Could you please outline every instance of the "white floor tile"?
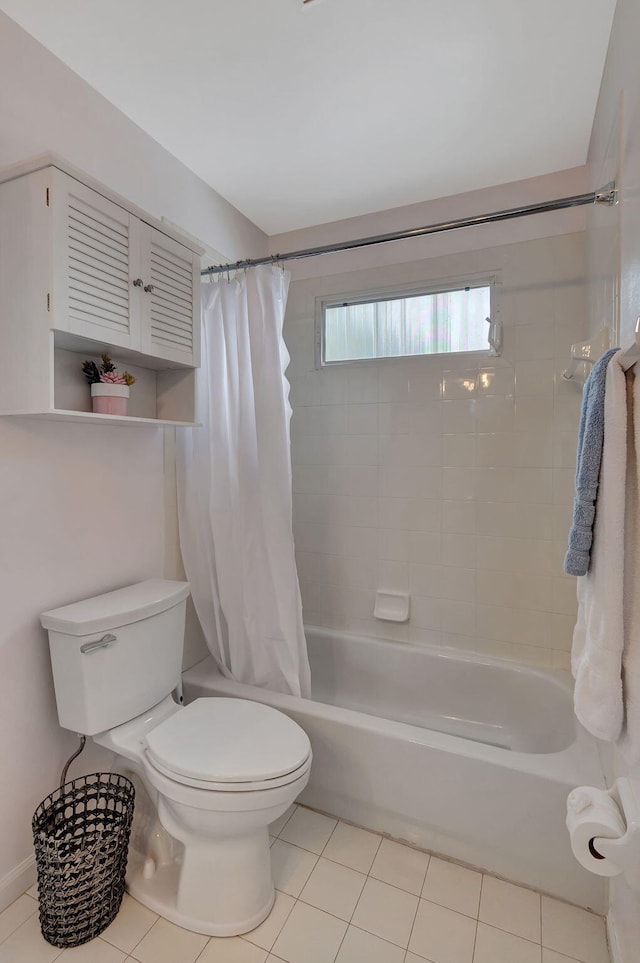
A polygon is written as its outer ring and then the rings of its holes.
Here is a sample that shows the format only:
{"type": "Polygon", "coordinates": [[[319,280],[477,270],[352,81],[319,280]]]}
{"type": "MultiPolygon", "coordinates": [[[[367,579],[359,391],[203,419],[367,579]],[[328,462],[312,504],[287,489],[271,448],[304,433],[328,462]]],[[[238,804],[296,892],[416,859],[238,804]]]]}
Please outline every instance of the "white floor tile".
{"type": "Polygon", "coordinates": [[[324,848],[337,824],[337,820],[298,806],[280,834],[281,839],[320,855],[324,848]]]}
{"type": "Polygon", "coordinates": [[[98,938],[78,947],[65,949],[57,959],[63,963],[124,963],[126,953],[98,938]]]}
{"type": "Polygon", "coordinates": [[[528,890],[514,884],[485,875],[483,878],[480,904],[479,919],[485,923],[529,940],[539,943],[541,938],[540,895],[536,892],[528,890]]]}
{"type": "Polygon", "coordinates": [[[284,814],[271,824],[269,826],[269,835],[277,837],[280,833],[297,808],[297,807],[294,803],[284,814]]]}
{"type": "Polygon", "coordinates": [[[272,875],[276,889],[295,897],[299,896],[317,862],[318,857],[312,853],[278,838],[271,847],[271,855],[272,875]]]}
{"type": "Polygon", "coordinates": [[[131,954],[140,963],[194,963],[208,941],[206,936],[189,931],[174,925],[161,917],[153,926],[131,954]]]}
{"type": "Polygon", "coordinates": [[[23,894],[5,909],[0,915],[0,944],[9,936],[31,916],[35,914],[38,909],[38,905],[30,896],[23,894]]]}
{"type": "Polygon", "coordinates": [[[609,963],[609,955],[607,946],[604,920],[582,909],[561,902],[550,897],[542,896],[542,942],[545,947],[575,958],[582,963],[609,963]]]}
{"type": "Polygon", "coordinates": [[[196,963],[265,963],[268,955],[267,951],[239,937],[225,938],[218,938],[212,937],[199,957],[196,963]]]}
{"type": "Polygon", "coordinates": [[[581,963],[576,959],[543,947],[542,950],[542,963],[581,963]]]}
{"type": "Polygon", "coordinates": [[[100,938],[127,953],[131,953],[157,920],[159,916],[139,903],[126,893],[116,919],[101,933],[100,938]]]}
{"type": "Polygon", "coordinates": [[[509,933],[480,922],[478,926],[475,951],[473,958],[473,963],[541,963],[541,949],[540,945],[509,933]]]}
{"type": "Polygon", "coordinates": [[[350,920],[364,886],[367,877],[361,873],[321,857],[318,861],[300,895],[301,900],[346,921],[350,920]]]}
{"type": "Polygon", "coordinates": [[[370,869],[381,842],[381,837],[368,831],[339,822],[323,852],[323,856],[357,871],[367,874],[370,869]]]}
{"type": "Polygon", "coordinates": [[[419,896],[421,891],[430,858],[427,854],[387,839],[383,839],[381,843],[370,871],[370,876],[419,896]]]}
{"type": "Polygon", "coordinates": [[[276,890],[275,902],[270,914],[263,923],[253,930],[243,935],[244,939],[268,951],[272,948],[295,903],[294,897],[276,890]]]}
{"type": "Polygon", "coordinates": [[[311,906],[298,902],[293,909],[273,947],[272,954],[289,963],[333,963],[347,928],[347,924],[311,906]]]}
{"type": "Polygon", "coordinates": [[[378,937],[350,925],[337,955],[336,963],[404,963],[404,949],[398,946],[383,940],[378,937]]]}
{"type": "Polygon", "coordinates": [[[36,900],[38,900],[38,885],[36,881],[26,892],[26,894],[36,900]]]}
{"type": "Polygon", "coordinates": [[[397,945],[407,948],[418,902],[417,897],[378,880],[368,878],[352,919],[354,925],[397,945]]]}
{"type": "Polygon", "coordinates": [[[60,954],[63,950],[52,946],[43,939],[40,929],[39,917],[35,914],[30,917],[9,936],[0,946],[0,963],[52,963],[60,954]]]}
{"type": "Polygon", "coordinates": [[[472,963],[476,926],[476,921],[466,916],[425,900],[420,901],[408,949],[433,963],[472,963]]]}
{"type": "Polygon", "coordinates": [[[477,918],[479,905],[482,879],[482,874],[432,856],[429,864],[421,897],[473,918],[477,918]]]}

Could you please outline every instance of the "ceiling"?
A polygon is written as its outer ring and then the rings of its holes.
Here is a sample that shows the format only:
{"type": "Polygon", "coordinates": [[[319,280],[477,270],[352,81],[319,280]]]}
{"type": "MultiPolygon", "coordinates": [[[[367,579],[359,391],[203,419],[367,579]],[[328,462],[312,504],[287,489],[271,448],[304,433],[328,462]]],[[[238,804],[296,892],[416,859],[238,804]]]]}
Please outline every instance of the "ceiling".
{"type": "Polygon", "coordinates": [[[271,234],[499,184],[585,164],[585,160],[616,0],[309,0],[102,0],[0,0],[0,8],[259,226],[271,234]]]}

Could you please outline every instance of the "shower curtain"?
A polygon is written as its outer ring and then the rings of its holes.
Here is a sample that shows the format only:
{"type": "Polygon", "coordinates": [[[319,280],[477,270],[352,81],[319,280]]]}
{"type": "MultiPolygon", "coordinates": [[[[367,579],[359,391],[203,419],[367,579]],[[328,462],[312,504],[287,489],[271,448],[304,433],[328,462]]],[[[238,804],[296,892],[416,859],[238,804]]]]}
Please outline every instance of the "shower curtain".
{"type": "Polygon", "coordinates": [[[292,491],[289,426],[290,421],[289,386],[284,374],[290,358],[281,333],[290,276],[271,264],[250,270],[231,280],[202,284],[203,347],[201,368],[197,373],[197,419],[203,427],[177,431],[178,516],[181,550],[194,604],[209,648],[222,672],[238,681],[296,695],[309,696],[310,678],[292,531],[292,491]]]}

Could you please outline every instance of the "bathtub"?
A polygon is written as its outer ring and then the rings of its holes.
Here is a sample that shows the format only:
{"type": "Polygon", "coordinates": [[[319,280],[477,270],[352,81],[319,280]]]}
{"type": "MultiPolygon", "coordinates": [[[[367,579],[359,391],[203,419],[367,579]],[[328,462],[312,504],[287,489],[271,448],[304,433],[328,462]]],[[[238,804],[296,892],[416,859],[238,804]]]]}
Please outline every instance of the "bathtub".
{"type": "Polygon", "coordinates": [[[183,682],[186,702],[202,696],[234,696],[270,704],[286,713],[305,729],[312,743],[314,759],[310,781],[299,801],[329,814],[601,912],[606,911],[605,881],[585,871],[572,856],[564,821],[567,793],[579,784],[605,785],[596,743],[575,720],[572,707],[572,686],[568,674],[437,647],[421,647],[306,627],[314,700],[305,700],[224,679],[210,657],[184,673],[183,682]]]}

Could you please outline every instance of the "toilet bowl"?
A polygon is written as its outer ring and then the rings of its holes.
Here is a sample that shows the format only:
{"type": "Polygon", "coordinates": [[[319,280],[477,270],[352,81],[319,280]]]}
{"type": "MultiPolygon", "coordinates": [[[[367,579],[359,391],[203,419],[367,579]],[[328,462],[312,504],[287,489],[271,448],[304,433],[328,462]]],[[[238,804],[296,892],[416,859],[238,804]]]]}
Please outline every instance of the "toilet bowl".
{"type": "Polygon", "coordinates": [[[240,699],[204,698],[182,707],[169,695],[177,682],[175,648],[182,648],[185,584],[155,580],[42,614],[42,624],[48,628],[60,724],[92,737],[96,743],[116,753],[114,768],[134,778],[136,799],[126,887],[142,903],[177,925],[208,935],[231,936],[250,931],[265,919],[273,904],[275,892],[271,876],[268,826],[286,811],[308,783],[312,758],[308,736],[294,721],[269,706],[240,699]],[[176,632],[175,608],[182,606],[182,627],[176,632]]]}
{"type": "MultiPolygon", "coordinates": [[[[248,932],[265,919],[273,904],[275,892],[271,876],[268,826],[287,810],[308,782],[312,757],[307,735],[286,716],[262,704],[226,698],[199,699],[183,708],[168,697],[149,711],[119,727],[93,736],[95,742],[117,753],[117,768],[137,775],[155,805],[157,820],[146,818],[145,834],[148,845],[134,846],[127,873],[127,888],[135,898],[175,924],[207,935],[228,936],[248,932]],[[152,842],[161,829],[182,845],[176,853],[165,844],[158,855],[151,855],[152,842]]],[[[137,837],[134,815],[134,844],[137,837]]]]}

